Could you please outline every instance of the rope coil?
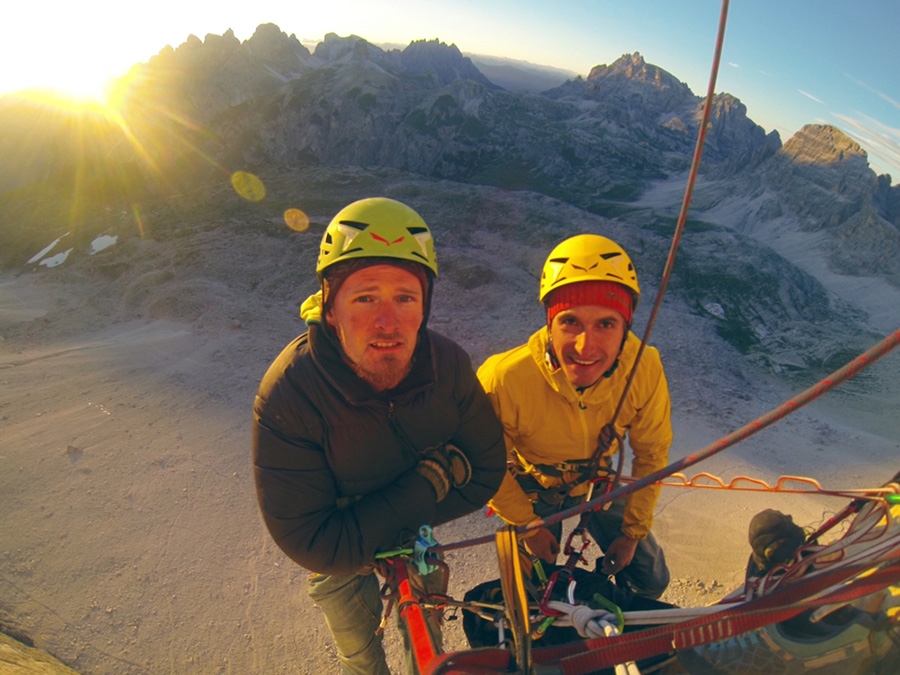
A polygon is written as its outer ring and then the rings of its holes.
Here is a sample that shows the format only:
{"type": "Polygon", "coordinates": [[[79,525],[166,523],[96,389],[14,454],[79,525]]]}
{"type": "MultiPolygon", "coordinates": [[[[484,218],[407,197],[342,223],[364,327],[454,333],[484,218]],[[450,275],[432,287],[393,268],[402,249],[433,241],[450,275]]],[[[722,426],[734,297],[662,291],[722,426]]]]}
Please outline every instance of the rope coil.
{"type": "MultiPolygon", "coordinates": [[[[555,625],[563,627],[574,627],[582,638],[589,639],[618,636],[620,632],[616,624],[616,615],[604,609],[593,609],[587,605],[572,605],[558,601],[549,601],[549,606],[560,615],[555,619],[555,625]]],[[[615,666],[615,675],[640,675],[640,671],[634,661],[629,661],[615,666]]]]}

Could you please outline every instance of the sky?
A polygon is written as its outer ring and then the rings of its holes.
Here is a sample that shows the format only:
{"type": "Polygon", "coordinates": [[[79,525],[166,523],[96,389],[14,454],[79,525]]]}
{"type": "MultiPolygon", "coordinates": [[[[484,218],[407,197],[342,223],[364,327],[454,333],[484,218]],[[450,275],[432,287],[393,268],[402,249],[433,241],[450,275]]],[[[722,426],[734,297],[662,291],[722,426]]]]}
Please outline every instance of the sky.
{"type": "MultiPolygon", "coordinates": [[[[594,65],[609,64],[624,54],[640,52],[646,60],[687,83],[697,96],[706,95],[722,2],[718,0],[643,0],[638,5],[620,0],[382,0],[218,0],[157,0],[145,3],[98,0],[32,0],[5,7],[0,32],[0,95],[36,86],[55,87],[74,94],[99,92],[110,77],[121,76],[134,64],[146,61],[167,45],[176,47],[193,34],[200,38],[232,29],[238,40],[249,40],[258,24],[274,23],[303,42],[320,42],[325,34],[357,35],[377,45],[435,38],[458,47],[463,53],[501,56],[558,67],[586,76],[594,65]]],[[[868,152],[870,164],[877,174],[890,173],[894,184],[900,184],[900,0],[731,0],[716,91],[736,95],[747,107],[749,117],[768,131],[778,130],[783,143],[806,124],[832,124],[851,136],[868,152]]]]}

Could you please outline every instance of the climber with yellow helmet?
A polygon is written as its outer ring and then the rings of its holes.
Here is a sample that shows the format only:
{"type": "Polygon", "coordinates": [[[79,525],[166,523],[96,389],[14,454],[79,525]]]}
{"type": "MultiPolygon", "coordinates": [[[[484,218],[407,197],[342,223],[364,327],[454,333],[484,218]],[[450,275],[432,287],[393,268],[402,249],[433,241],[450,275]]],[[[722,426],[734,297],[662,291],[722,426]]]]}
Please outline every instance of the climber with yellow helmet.
{"type": "MultiPolygon", "coordinates": [[[[426,327],[437,263],[431,231],[414,209],[392,199],[374,198],[357,201],[340,210],[325,230],[316,269],[321,288],[300,307],[309,329],[286,347],[265,373],[254,402],[253,459],[257,495],[264,522],[277,545],[295,562],[309,571],[308,594],[323,611],[345,673],[388,674],[379,625],[382,611],[379,581],[372,571],[377,554],[410,545],[424,524],[435,526],[480,509],[498,489],[505,471],[505,451],[499,422],[463,348],[426,327]]],[[[439,569],[414,581],[428,590],[440,586],[439,569]]],[[[429,622],[435,644],[440,644],[439,625],[432,615],[429,622]]]]}
{"type": "MultiPolygon", "coordinates": [[[[601,430],[612,421],[641,342],[630,330],[640,294],[636,273],[628,254],[614,241],[595,234],[581,234],[563,241],[548,256],[541,276],[539,299],[546,309],[547,325],[534,333],[526,344],[489,358],[477,373],[504,427],[510,469],[490,505],[503,520],[519,527],[582,503],[590,486],[583,470],[597,447],[601,430]]],[[[615,576],[616,583],[645,598],[658,599],[670,582],[663,551],[650,531],[660,487],[651,485],[591,515],[586,527],[604,553],[601,573],[615,576]]],[[[631,476],[642,477],[667,466],[672,433],[668,387],[658,350],[649,346],[643,353],[630,389],[614,425],[619,438],[626,438],[632,450],[631,476]]],[[[559,554],[561,523],[527,532],[522,543],[531,554],[553,564],[559,554]]],[[[607,453],[625,450],[613,441],[607,453]]],[[[611,468],[608,455],[600,466],[611,468]]]]}

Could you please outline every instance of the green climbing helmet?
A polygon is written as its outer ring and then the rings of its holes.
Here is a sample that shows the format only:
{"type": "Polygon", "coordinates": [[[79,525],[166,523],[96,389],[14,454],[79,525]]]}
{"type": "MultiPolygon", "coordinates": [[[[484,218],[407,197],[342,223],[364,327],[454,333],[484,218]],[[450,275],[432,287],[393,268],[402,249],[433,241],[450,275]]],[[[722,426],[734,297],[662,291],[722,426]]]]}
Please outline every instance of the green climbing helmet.
{"type": "Polygon", "coordinates": [[[325,230],[316,267],[317,276],[321,279],[325,270],[336,263],[361,258],[392,258],[419,263],[437,277],[438,270],[433,238],[428,226],[418,213],[405,204],[388,198],[379,197],[359,200],[346,206],[334,217],[325,230]]]}

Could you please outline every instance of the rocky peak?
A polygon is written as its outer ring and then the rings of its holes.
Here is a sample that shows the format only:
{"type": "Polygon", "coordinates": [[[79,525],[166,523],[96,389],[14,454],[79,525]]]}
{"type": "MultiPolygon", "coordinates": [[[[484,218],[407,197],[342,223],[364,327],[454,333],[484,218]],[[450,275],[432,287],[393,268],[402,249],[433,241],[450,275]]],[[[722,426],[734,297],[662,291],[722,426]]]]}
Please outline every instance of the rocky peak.
{"type": "Polygon", "coordinates": [[[330,63],[345,59],[364,60],[373,55],[383,55],[384,51],[355,34],[347,37],[341,37],[334,33],[327,33],[322,42],[317,45],[314,55],[325,62],[330,63]]]}
{"type": "Polygon", "coordinates": [[[230,28],[223,35],[207,34],[202,42],[196,35],[190,34],[185,42],[177,47],[174,51],[170,50],[163,50],[158,56],[151,59],[151,63],[156,59],[175,59],[183,65],[189,65],[193,67],[203,67],[212,62],[221,61],[239,50],[241,45],[240,41],[235,36],[230,28]]]}
{"type": "MultiPolygon", "coordinates": [[[[770,152],[781,147],[780,137],[776,131],[767,135],[764,129],[748,118],[746,106],[737,98],[725,92],[714,96],[710,116],[710,127],[706,140],[707,148],[711,157],[723,161],[730,159],[737,161],[747,161],[748,155],[762,150],[770,152]]],[[[706,99],[702,99],[697,108],[695,114],[698,120],[701,120],[706,99]]]]}
{"type": "Polygon", "coordinates": [[[194,34],[175,49],[164,49],[147,63],[137,65],[121,82],[123,102],[134,114],[152,100],[165,105],[196,122],[203,123],[232,108],[258,96],[272,92],[285,81],[296,77],[312,68],[310,54],[294,36],[288,37],[273,23],[259,26],[253,36],[242,45],[230,29],[220,36],[209,34],[202,43],[194,34]]]}
{"type": "Polygon", "coordinates": [[[269,23],[259,25],[251,38],[244,43],[244,48],[251,54],[280,74],[287,75],[297,74],[308,69],[308,63],[311,56],[309,51],[293,34],[289,37],[275,24],[269,23]]]}
{"type": "MultiPolygon", "coordinates": [[[[796,180],[811,183],[840,195],[851,203],[851,209],[870,199],[877,186],[874,173],[868,166],[867,153],[854,141],[837,128],[829,125],[812,124],[805,126],[787,141],[778,153],[779,166],[792,175],[791,184],[796,180]]],[[[782,177],[779,182],[785,183],[786,178],[782,177]]]]}
{"type": "Polygon", "coordinates": [[[640,53],[635,52],[629,55],[624,55],[610,65],[600,65],[593,67],[587,78],[588,81],[599,81],[613,79],[622,79],[649,84],[660,89],[673,89],[690,91],[685,84],[663,69],[651,64],[647,64],[640,53]]]}
{"type": "Polygon", "coordinates": [[[204,47],[208,52],[217,51],[225,53],[237,51],[240,47],[240,42],[234,34],[232,29],[228,29],[223,35],[207,34],[204,40],[204,47]]]}
{"type": "Polygon", "coordinates": [[[805,126],[787,141],[781,150],[782,154],[797,164],[834,166],[845,163],[854,162],[860,162],[867,167],[867,153],[854,141],[837,128],[829,125],[811,124],[805,126]]]}
{"type": "Polygon", "coordinates": [[[875,204],[879,211],[880,215],[893,224],[900,232],[900,185],[896,186],[891,186],[891,177],[888,173],[884,175],[878,176],[875,197],[875,204]]]}
{"type": "Polygon", "coordinates": [[[173,50],[169,47],[162,50],[147,63],[134,66],[136,71],[153,71],[157,76],[164,72],[172,74],[179,71],[189,77],[199,73],[205,73],[216,69],[222,63],[238,53],[242,45],[234,35],[230,28],[224,35],[207,34],[203,41],[193,34],[189,35],[186,41],[173,50]]]}
{"type": "Polygon", "coordinates": [[[638,51],[631,54],[626,54],[619,58],[611,65],[602,64],[594,67],[588,75],[588,79],[598,79],[611,76],[621,76],[630,79],[635,79],[644,81],[648,81],[648,74],[650,70],[659,70],[654,67],[649,67],[642,56],[638,51]]]}
{"type": "Polygon", "coordinates": [[[470,80],[491,88],[498,88],[487,79],[468,57],[464,57],[455,44],[448,45],[436,39],[414,41],[399,54],[400,63],[404,70],[413,74],[429,74],[435,78],[437,86],[443,86],[458,80],[470,80]]]}
{"type": "MultiPolygon", "coordinates": [[[[199,51],[203,46],[203,42],[195,34],[191,34],[186,38],[185,42],[178,46],[173,53],[181,55],[187,54],[199,51]]],[[[160,54],[164,53],[168,54],[170,50],[165,50],[160,54]]]]}
{"type": "Polygon", "coordinates": [[[666,71],[645,61],[639,52],[628,55],[624,55],[610,65],[600,65],[593,68],[585,81],[575,84],[575,90],[581,89],[579,94],[590,99],[607,102],[626,107],[638,106],[645,107],[654,115],[670,112],[681,106],[694,103],[696,98],[687,85],[683,83],[666,71]]]}

